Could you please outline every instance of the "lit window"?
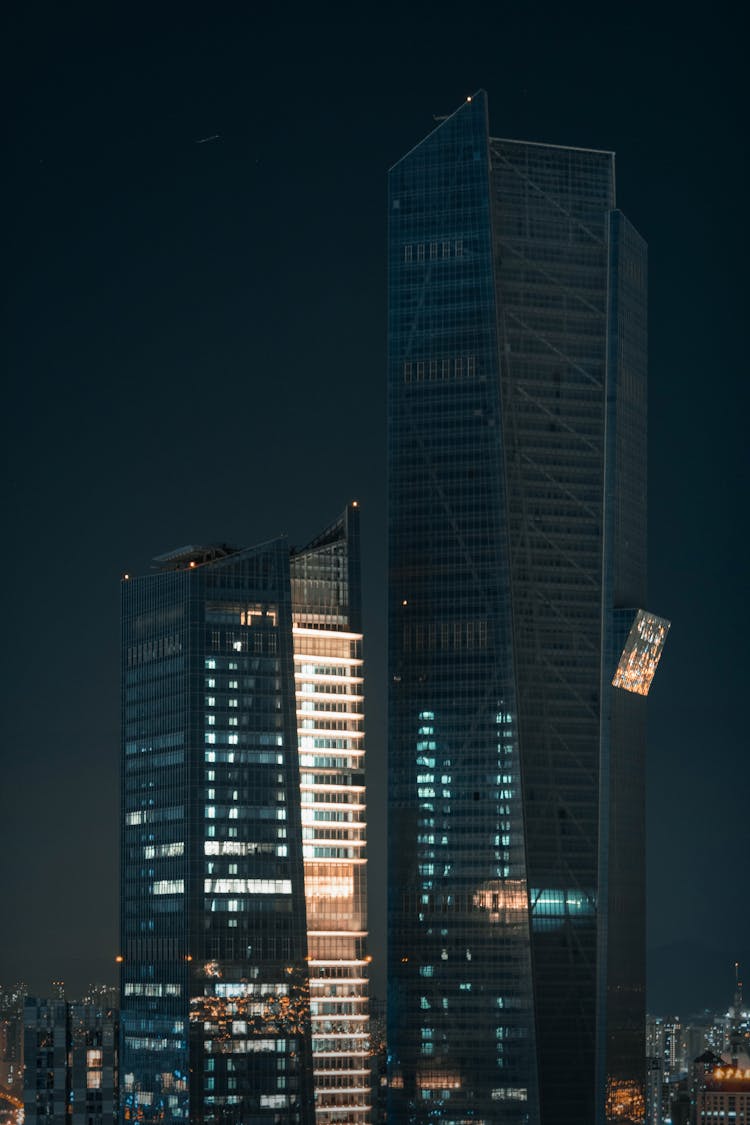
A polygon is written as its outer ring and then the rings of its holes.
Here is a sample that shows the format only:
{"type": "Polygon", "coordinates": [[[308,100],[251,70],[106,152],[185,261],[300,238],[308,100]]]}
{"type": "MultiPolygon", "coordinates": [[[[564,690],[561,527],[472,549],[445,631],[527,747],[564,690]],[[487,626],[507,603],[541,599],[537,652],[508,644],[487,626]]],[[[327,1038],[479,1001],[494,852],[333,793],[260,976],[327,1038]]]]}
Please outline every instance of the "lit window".
{"type": "Polygon", "coordinates": [[[154,895],[184,894],[184,880],[160,880],[153,883],[151,888],[154,895]]]}

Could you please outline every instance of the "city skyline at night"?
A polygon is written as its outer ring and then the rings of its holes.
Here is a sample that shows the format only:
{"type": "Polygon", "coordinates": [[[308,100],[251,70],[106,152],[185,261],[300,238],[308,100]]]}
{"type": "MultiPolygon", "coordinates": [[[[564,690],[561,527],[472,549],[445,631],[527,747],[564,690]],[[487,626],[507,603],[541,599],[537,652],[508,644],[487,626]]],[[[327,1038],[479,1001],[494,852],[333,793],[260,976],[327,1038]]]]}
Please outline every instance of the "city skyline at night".
{"type": "MultiPolygon", "coordinates": [[[[176,543],[264,542],[283,534],[304,545],[352,495],[362,504],[362,628],[367,640],[368,810],[371,991],[385,996],[386,705],[385,606],[385,172],[480,85],[492,96],[493,133],[571,148],[618,151],[617,195],[649,247],[649,597],[640,607],[673,622],[648,702],[647,853],[648,996],[653,1012],[691,1011],[721,1003],[726,963],[749,960],[750,909],[726,860],[746,848],[743,689],[747,602],[743,593],[746,380],[741,329],[746,287],[743,253],[736,231],[736,188],[744,167],[740,42],[731,14],[698,22],[656,11],[493,10],[474,20],[440,4],[430,14],[403,9],[397,25],[371,12],[365,21],[307,10],[289,21],[277,12],[151,15],[147,26],[133,13],[27,10],[12,12],[7,35],[14,113],[8,136],[8,298],[4,307],[7,389],[3,446],[6,459],[5,645],[0,868],[4,888],[0,980],[26,979],[35,995],[48,995],[50,978],[65,977],[69,996],[80,996],[89,980],[115,982],[118,942],[118,598],[121,573],[146,573],[154,550],[176,543]]],[[[635,644],[623,673],[645,684],[654,656],[635,644]]],[[[633,619],[618,622],[619,659],[633,619]]]]}

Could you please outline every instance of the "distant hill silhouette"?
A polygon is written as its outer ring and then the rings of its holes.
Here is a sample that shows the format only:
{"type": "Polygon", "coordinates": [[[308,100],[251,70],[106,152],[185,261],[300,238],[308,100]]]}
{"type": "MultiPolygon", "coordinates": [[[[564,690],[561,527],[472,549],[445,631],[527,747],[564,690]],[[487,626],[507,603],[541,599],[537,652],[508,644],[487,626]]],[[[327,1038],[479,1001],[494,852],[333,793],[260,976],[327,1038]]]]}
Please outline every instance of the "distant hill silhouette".
{"type": "Polygon", "coordinates": [[[744,994],[746,1002],[750,1002],[750,948],[730,950],[716,949],[697,942],[683,941],[649,949],[647,956],[647,1009],[650,1014],[663,1016],[678,1015],[683,1019],[707,1009],[714,1011],[726,1011],[732,1002],[734,990],[734,962],[738,960],[746,983],[744,994]]]}

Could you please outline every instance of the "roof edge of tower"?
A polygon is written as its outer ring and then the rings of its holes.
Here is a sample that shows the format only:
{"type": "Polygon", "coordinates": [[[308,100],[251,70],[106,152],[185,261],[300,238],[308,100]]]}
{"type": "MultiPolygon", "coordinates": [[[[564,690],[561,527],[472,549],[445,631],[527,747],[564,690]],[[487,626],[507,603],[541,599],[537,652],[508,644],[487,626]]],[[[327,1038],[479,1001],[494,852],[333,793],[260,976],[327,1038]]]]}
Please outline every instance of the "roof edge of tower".
{"type": "Polygon", "coordinates": [[[494,142],[508,144],[515,144],[560,150],[582,152],[607,156],[615,158],[616,154],[614,150],[593,148],[584,146],[569,145],[525,140],[517,138],[513,138],[490,136],[490,143],[494,142]]]}
{"type": "Polygon", "coordinates": [[[406,159],[422,145],[426,142],[441,128],[450,120],[463,110],[469,104],[479,100],[483,100],[486,108],[487,98],[487,94],[484,89],[480,88],[472,94],[467,96],[461,104],[453,111],[438,121],[435,127],[431,130],[388,168],[389,173],[394,170],[402,161],[406,159]]]}

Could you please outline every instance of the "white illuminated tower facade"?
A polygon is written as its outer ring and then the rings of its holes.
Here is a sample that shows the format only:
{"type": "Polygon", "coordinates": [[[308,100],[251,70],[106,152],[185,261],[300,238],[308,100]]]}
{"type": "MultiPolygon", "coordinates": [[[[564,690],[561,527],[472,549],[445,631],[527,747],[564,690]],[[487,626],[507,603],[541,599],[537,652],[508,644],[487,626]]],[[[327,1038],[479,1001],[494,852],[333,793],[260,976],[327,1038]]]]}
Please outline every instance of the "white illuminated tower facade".
{"type": "Polygon", "coordinates": [[[352,503],[337,522],[291,558],[292,607],[305,893],[306,901],[313,1066],[317,1125],[364,1125],[370,1121],[370,1083],[367,939],[362,635],[360,619],[359,540],[357,504],[352,503]]]}

